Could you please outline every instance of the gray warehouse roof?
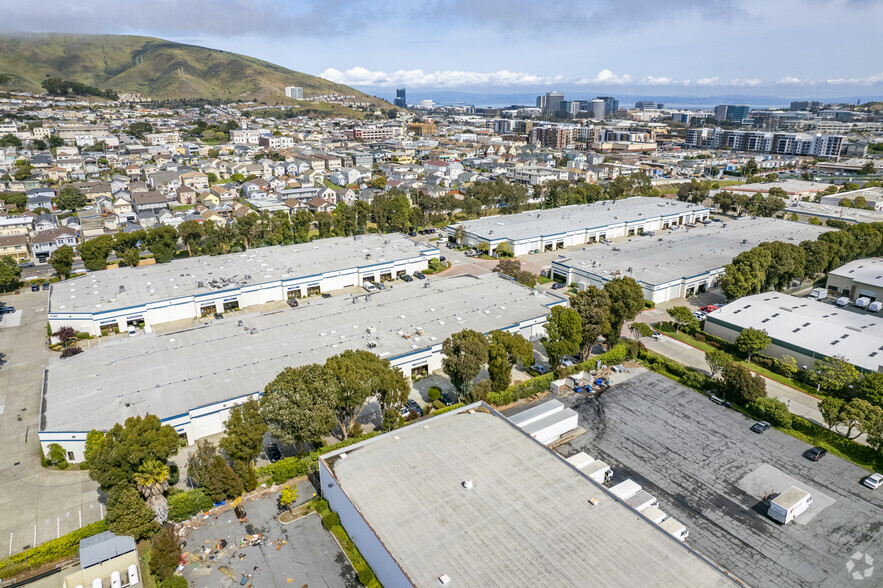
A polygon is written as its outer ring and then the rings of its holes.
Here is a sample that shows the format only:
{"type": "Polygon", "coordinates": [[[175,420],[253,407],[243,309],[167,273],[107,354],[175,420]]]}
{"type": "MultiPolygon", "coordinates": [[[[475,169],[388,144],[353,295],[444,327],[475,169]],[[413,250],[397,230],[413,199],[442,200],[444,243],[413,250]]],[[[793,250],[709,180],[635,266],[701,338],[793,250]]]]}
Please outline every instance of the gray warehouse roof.
{"type": "Polygon", "coordinates": [[[767,241],[780,241],[797,244],[804,240],[814,240],[822,233],[833,229],[818,226],[768,218],[744,218],[672,232],[658,237],[634,237],[629,241],[615,246],[591,245],[563,256],[554,263],[595,274],[610,280],[618,274],[633,277],[638,281],[655,286],[683,278],[702,274],[724,267],[737,255],[767,241]]]}
{"type": "Polygon", "coordinates": [[[349,499],[415,586],[437,586],[442,575],[450,577],[452,586],[669,586],[729,586],[731,582],[719,569],[608,494],[604,489],[501,417],[480,406],[471,414],[465,409],[433,418],[342,450],[323,457],[349,499]],[[470,480],[474,486],[467,490],[462,482],[470,480]]]}
{"type": "Polygon", "coordinates": [[[869,258],[853,261],[829,272],[829,276],[835,276],[851,280],[856,283],[875,286],[876,287],[883,287],[883,258],[869,258]]]}
{"type": "Polygon", "coordinates": [[[782,342],[795,348],[807,350],[821,357],[839,356],[859,367],[876,372],[883,363],[883,317],[862,312],[857,312],[826,303],[779,293],[769,292],[741,298],[709,314],[706,320],[741,330],[749,327],[765,330],[775,343],[782,342]]]}
{"type": "Polygon", "coordinates": [[[811,217],[815,216],[828,219],[842,220],[856,223],[863,222],[869,223],[874,222],[883,222],[883,212],[873,210],[849,208],[832,205],[821,204],[812,202],[800,202],[789,203],[784,210],[788,213],[794,213],[811,217]]]}
{"type": "Polygon", "coordinates": [[[419,244],[400,234],[377,235],[371,234],[352,238],[348,237],[332,238],[296,245],[265,247],[232,254],[181,259],[168,263],[135,268],[126,267],[89,273],[82,278],[53,285],[50,294],[50,313],[67,312],[100,312],[245,286],[298,278],[357,267],[366,267],[383,262],[420,256],[421,251],[434,248],[419,244]]]}
{"type": "Polygon", "coordinates": [[[348,349],[368,349],[369,340],[378,343],[372,350],[383,358],[392,358],[439,345],[451,334],[467,328],[485,332],[547,315],[551,306],[564,300],[550,293],[540,293],[492,273],[478,278],[468,275],[434,280],[398,285],[370,296],[371,301],[344,296],[313,300],[294,309],[242,316],[243,328],[233,319],[224,319],[203,327],[166,335],[151,334],[109,342],[71,358],[51,360],[48,366],[41,431],[77,431],[109,428],[133,415],[155,414],[164,419],[192,409],[261,391],[283,368],[323,361],[348,349]]]}
{"type": "Polygon", "coordinates": [[[506,238],[514,241],[564,233],[565,232],[655,218],[664,215],[673,215],[685,212],[696,212],[708,209],[699,205],[662,198],[634,197],[621,200],[597,202],[586,205],[574,205],[545,210],[530,211],[517,214],[488,217],[459,223],[453,226],[462,226],[466,232],[487,240],[506,238]]]}
{"type": "Polygon", "coordinates": [[[130,536],[119,536],[110,531],[106,531],[80,540],[79,546],[80,566],[84,569],[114,558],[118,556],[136,550],[134,538],[130,536]]]}

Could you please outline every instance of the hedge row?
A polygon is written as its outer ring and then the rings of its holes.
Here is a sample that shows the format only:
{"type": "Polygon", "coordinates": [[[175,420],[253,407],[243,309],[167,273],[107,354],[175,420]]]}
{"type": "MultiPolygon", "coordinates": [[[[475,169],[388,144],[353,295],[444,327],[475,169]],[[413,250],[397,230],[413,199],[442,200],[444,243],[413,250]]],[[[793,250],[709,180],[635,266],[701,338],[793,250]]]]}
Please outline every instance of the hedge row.
{"type": "Polygon", "coordinates": [[[368,588],[381,588],[381,585],[366,561],[341,525],[339,515],[331,510],[327,500],[320,498],[314,498],[310,503],[311,507],[319,514],[323,522],[323,527],[335,536],[358,574],[359,582],[368,588]]]}
{"type": "Polygon", "coordinates": [[[354,444],[377,435],[380,432],[371,432],[364,435],[353,437],[333,445],[320,448],[306,455],[283,458],[276,462],[257,468],[256,473],[259,478],[270,476],[275,484],[281,484],[293,478],[305,476],[311,471],[315,471],[319,456],[354,444]]]}
{"type": "Polygon", "coordinates": [[[187,491],[177,491],[173,489],[169,492],[168,501],[169,512],[168,516],[170,520],[181,522],[186,520],[201,512],[209,511],[214,505],[213,501],[201,487],[196,489],[187,491]]]}
{"type": "Polygon", "coordinates": [[[108,529],[107,525],[104,519],[85,526],[77,530],[55,539],[7,558],[0,560],[0,578],[8,579],[30,569],[36,568],[63,558],[75,556],[78,552],[80,540],[102,532],[108,529]]]}
{"type": "MultiPolygon", "coordinates": [[[[496,406],[505,405],[549,390],[552,381],[556,379],[554,373],[549,373],[511,386],[500,392],[493,392],[488,395],[487,402],[496,406]]],[[[567,369],[567,374],[573,374],[585,370],[593,370],[599,360],[602,364],[611,365],[616,364],[625,360],[628,354],[628,342],[624,341],[617,344],[607,352],[589,359],[583,363],[572,366],[567,369]]]]}

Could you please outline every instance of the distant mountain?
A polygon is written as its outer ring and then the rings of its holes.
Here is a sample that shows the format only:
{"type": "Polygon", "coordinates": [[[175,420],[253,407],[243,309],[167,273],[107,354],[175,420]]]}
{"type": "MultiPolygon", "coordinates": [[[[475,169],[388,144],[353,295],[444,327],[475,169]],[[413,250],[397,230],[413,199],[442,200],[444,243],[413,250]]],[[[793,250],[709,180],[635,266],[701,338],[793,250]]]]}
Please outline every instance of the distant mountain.
{"type": "Polygon", "coordinates": [[[352,88],[257,59],[233,53],[143,36],[47,34],[0,36],[0,74],[7,74],[11,79],[4,87],[42,93],[41,83],[47,76],[80,82],[103,89],[140,93],[154,99],[201,98],[232,100],[241,99],[284,100],[284,86],[302,86],[305,97],[328,93],[358,96],[365,101],[385,106],[389,105],[352,88]]]}

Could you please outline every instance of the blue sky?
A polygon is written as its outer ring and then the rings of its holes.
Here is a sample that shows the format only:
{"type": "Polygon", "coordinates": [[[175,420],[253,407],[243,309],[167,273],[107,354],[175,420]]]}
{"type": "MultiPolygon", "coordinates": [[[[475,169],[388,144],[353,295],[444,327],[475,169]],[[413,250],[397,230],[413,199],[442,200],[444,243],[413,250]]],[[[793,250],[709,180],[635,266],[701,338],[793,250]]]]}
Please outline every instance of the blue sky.
{"type": "Polygon", "coordinates": [[[555,89],[579,94],[597,92],[690,96],[733,94],[805,97],[883,96],[883,65],[878,38],[883,18],[883,0],[548,0],[149,0],[136,4],[127,0],[50,0],[30,2],[0,0],[0,31],[143,34],[248,54],[300,71],[382,93],[403,86],[411,90],[453,90],[469,92],[537,92],[555,89]]]}

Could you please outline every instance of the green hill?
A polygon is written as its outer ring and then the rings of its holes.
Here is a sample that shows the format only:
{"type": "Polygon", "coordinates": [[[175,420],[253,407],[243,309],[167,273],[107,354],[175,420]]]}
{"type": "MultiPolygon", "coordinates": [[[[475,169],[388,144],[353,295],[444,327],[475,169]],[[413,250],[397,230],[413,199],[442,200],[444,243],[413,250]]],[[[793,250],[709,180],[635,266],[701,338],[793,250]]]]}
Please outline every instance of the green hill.
{"type": "Polygon", "coordinates": [[[172,42],[156,38],[136,36],[107,35],[34,34],[19,36],[0,36],[0,75],[5,74],[11,78],[3,87],[42,93],[41,80],[52,77],[81,82],[93,86],[125,92],[137,92],[154,99],[206,98],[210,99],[284,101],[284,86],[302,86],[305,97],[328,93],[363,97],[365,101],[389,107],[386,102],[367,96],[352,88],[257,59],[229,52],[172,42]]]}

